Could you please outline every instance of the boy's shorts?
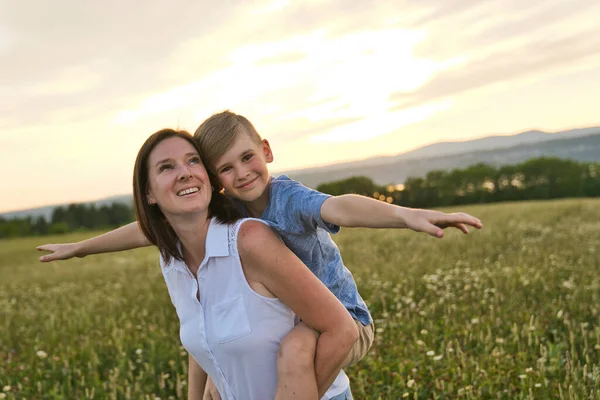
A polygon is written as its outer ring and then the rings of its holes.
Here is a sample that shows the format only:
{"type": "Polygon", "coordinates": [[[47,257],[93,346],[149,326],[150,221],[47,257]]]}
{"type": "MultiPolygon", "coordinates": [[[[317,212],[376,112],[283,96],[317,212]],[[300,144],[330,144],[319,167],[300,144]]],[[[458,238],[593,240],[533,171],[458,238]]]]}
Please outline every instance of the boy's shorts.
{"type": "Polygon", "coordinates": [[[373,343],[374,339],[374,325],[372,322],[370,325],[364,326],[360,321],[354,320],[357,326],[359,334],[359,338],[355,343],[343,363],[342,368],[355,364],[363,358],[364,358],[367,353],[371,347],[373,343]]]}

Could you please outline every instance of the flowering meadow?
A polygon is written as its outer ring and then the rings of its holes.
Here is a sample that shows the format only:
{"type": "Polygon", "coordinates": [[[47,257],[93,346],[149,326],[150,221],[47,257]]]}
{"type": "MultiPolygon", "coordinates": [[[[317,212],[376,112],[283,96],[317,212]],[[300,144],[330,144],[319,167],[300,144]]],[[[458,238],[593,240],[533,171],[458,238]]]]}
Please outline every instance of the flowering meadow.
{"type": "MultiPolygon", "coordinates": [[[[403,230],[345,229],[334,237],[376,321],[376,339],[370,354],[357,365],[347,369],[355,399],[600,399],[600,198],[471,206],[461,208],[483,219],[485,229],[466,235],[450,230],[442,240],[403,230]]],[[[35,246],[47,242],[81,240],[91,233],[0,241],[0,399],[177,399],[186,397],[187,356],[178,339],[178,322],[159,269],[157,251],[150,248],[46,264],[39,263],[35,246]]]]}

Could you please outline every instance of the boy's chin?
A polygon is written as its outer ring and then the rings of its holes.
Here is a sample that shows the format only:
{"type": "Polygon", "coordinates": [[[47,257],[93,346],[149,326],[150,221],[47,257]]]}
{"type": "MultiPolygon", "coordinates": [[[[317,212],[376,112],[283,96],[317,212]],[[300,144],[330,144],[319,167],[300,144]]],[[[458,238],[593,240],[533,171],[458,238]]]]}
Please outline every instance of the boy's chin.
{"type": "Polygon", "coordinates": [[[242,194],[237,198],[243,202],[253,202],[259,199],[260,197],[261,196],[253,193],[245,193],[243,194],[242,194]]]}

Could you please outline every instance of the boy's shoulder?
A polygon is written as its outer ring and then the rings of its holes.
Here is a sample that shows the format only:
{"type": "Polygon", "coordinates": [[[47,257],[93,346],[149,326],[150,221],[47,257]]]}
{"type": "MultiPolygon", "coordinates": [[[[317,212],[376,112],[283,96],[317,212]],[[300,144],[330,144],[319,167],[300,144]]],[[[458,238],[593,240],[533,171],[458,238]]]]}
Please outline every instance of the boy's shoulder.
{"type": "Polygon", "coordinates": [[[292,179],[285,175],[281,175],[272,179],[271,186],[270,209],[274,211],[280,211],[282,208],[288,211],[293,210],[304,210],[303,214],[310,210],[309,214],[316,213],[320,213],[320,207],[324,200],[330,196],[308,187],[297,181],[292,179]]]}
{"type": "Polygon", "coordinates": [[[301,185],[301,183],[295,180],[284,174],[273,177],[272,178],[272,182],[273,184],[282,185],[301,185]]]}
{"type": "Polygon", "coordinates": [[[289,198],[291,195],[295,198],[300,198],[306,195],[307,196],[321,193],[304,185],[300,182],[290,178],[286,175],[280,175],[273,178],[271,182],[271,196],[276,198],[282,196],[289,198]]]}

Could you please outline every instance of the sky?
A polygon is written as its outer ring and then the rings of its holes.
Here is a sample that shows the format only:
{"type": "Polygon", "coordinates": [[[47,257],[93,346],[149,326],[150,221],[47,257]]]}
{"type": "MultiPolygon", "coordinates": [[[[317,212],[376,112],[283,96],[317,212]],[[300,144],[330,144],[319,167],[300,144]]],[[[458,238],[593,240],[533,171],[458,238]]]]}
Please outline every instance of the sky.
{"type": "Polygon", "coordinates": [[[495,134],[514,134],[531,129],[551,131],[600,125],[600,23],[600,2],[593,0],[550,0],[529,3],[521,0],[394,0],[386,1],[308,0],[154,1],[117,1],[89,2],[77,0],[0,0],[0,167],[3,172],[0,212],[71,202],[95,200],[114,195],[131,193],[133,162],[142,143],[151,133],[166,127],[193,130],[211,114],[227,109],[246,116],[272,145],[275,158],[273,173],[404,152],[439,141],[460,141],[495,134]]]}

